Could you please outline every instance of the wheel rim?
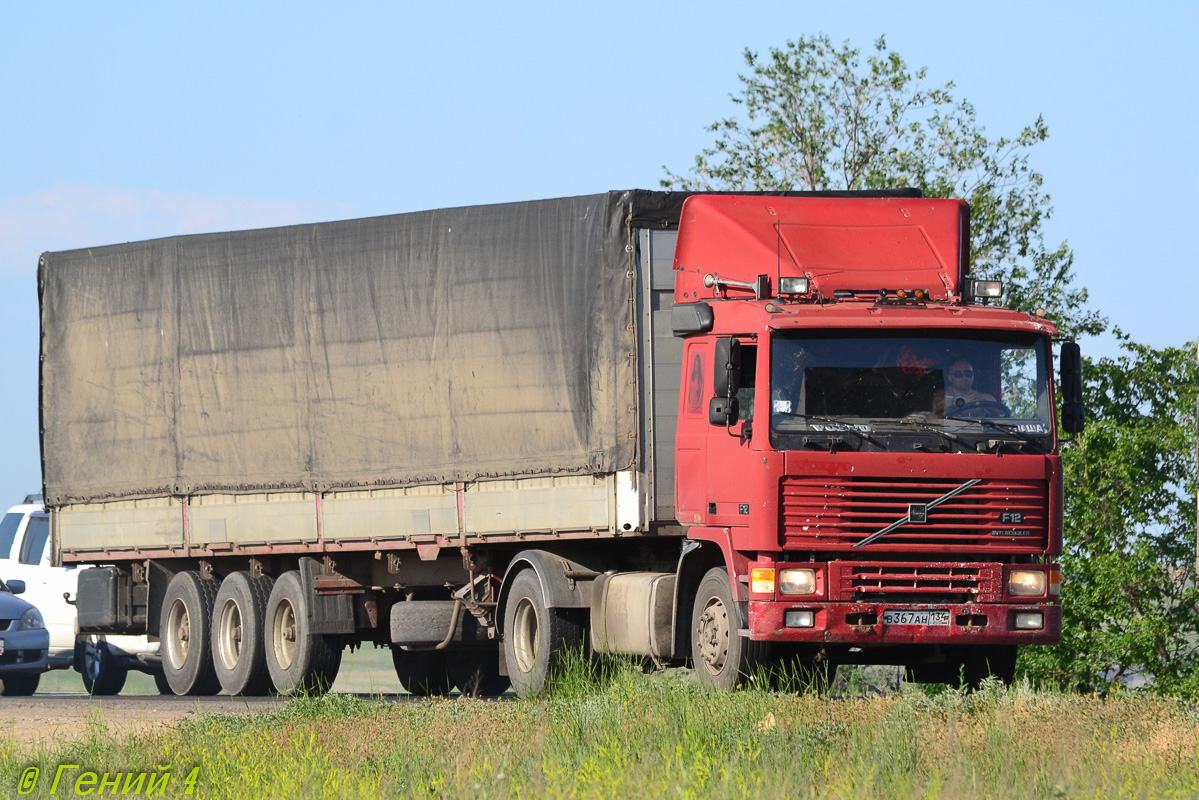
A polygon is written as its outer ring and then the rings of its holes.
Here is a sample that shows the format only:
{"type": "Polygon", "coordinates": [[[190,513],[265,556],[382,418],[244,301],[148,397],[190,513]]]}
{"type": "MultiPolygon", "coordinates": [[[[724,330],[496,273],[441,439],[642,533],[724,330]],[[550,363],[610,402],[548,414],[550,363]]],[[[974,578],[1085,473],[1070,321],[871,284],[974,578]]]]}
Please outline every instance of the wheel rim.
{"type": "Polygon", "coordinates": [[[217,644],[218,656],[224,668],[228,670],[235,670],[240,658],[240,650],[243,639],[243,624],[239,606],[232,598],[225,602],[221,609],[218,621],[217,644]]]}
{"type": "Polygon", "coordinates": [[[167,620],[166,654],[170,666],[176,670],[182,669],[187,659],[189,649],[191,632],[190,617],[185,604],[181,599],[175,599],[168,612],[167,620]]]}
{"type": "Polygon", "coordinates": [[[700,648],[701,659],[707,670],[712,674],[719,674],[724,668],[728,655],[730,639],[730,631],[727,608],[721,598],[713,597],[708,600],[701,613],[696,633],[700,648]]]}
{"type": "Polygon", "coordinates": [[[272,644],[276,662],[280,668],[285,670],[290,667],[295,657],[297,636],[297,623],[295,610],[290,601],[283,599],[277,607],[273,616],[272,635],[272,644]]]}
{"type": "Polygon", "coordinates": [[[517,668],[523,673],[528,673],[534,670],[537,654],[538,621],[535,607],[529,599],[523,597],[518,604],[513,619],[513,648],[517,668]]]}
{"type": "Polygon", "coordinates": [[[90,682],[94,682],[98,680],[101,670],[101,661],[102,655],[99,649],[105,645],[95,636],[88,636],[85,640],[83,654],[83,658],[84,674],[90,682]]]}

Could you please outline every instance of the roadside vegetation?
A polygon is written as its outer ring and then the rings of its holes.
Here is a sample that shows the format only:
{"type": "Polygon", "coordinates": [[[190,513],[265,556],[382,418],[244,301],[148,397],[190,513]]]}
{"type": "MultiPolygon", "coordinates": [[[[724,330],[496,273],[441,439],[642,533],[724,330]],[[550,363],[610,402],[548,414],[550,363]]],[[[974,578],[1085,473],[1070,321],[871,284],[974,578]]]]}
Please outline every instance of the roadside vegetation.
{"type": "MultiPolygon", "coordinates": [[[[448,698],[412,703],[384,703],[343,694],[293,700],[270,712],[251,716],[205,716],[160,732],[113,737],[99,717],[85,735],[73,741],[45,742],[27,750],[0,742],[0,784],[12,791],[26,766],[40,766],[43,778],[31,797],[46,797],[56,765],[66,763],[101,772],[149,770],[169,763],[173,776],[166,796],[184,795],[184,776],[199,766],[195,796],[212,798],[361,797],[712,798],[735,797],[908,798],[1192,797],[1199,793],[1199,708],[1154,694],[1126,693],[1085,697],[989,683],[972,695],[952,688],[903,686],[898,693],[877,694],[868,681],[850,680],[859,692],[819,691],[794,679],[786,692],[752,688],[728,694],[704,692],[687,672],[679,670],[646,675],[633,665],[618,666],[601,675],[575,664],[546,698],[524,702],[448,698]]],[[[53,796],[74,794],[64,783],[53,796]]]]}

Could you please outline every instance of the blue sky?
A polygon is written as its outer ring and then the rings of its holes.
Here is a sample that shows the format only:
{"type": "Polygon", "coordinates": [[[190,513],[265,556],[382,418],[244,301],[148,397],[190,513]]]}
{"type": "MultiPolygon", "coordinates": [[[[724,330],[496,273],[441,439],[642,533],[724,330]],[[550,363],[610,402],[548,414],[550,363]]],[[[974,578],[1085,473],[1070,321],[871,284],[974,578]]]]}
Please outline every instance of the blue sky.
{"type": "MultiPolygon", "coordinates": [[[[1135,338],[1160,347],[1199,338],[1193,305],[1199,295],[1199,259],[1193,240],[1199,224],[1199,59],[1194,41],[1199,3],[1009,3],[999,4],[788,3],[610,2],[598,3],[354,3],[57,4],[9,3],[0,6],[0,457],[0,507],[41,486],[37,436],[37,256],[47,251],[165,236],[657,186],[664,165],[683,170],[711,139],[704,126],[732,112],[744,47],[762,51],[802,35],[822,32],[865,49],[880,35],[914,67],[927,65],[932,85],[953,80],[991,136],[1014,134],[1043,114],[1052,137],[1032,153],[1056,208],[1047,230],[1052,243],[1067,239],[1075,251],[1078,282],[1090,288],[1093,304],[1135,338]]],[[[1111,340],[1083,342],[1088,354],[1114,354],[1111,340]]]]}

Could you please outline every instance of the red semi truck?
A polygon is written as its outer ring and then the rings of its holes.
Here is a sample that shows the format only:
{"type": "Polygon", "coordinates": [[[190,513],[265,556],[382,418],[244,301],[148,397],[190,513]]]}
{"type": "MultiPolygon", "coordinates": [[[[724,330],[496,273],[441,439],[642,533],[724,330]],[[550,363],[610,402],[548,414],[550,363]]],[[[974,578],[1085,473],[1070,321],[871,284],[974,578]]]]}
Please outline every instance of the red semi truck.
{"type": "Polygon", "coordinates": [[[176,694],[287,692],[331,684],[346,646],[390,646],[400,681],[413,693],[541,691],[564,653],[580,647],[694,667],[702,685],[728,689],[772,664],[900,663],[915,681],[1011,680],[1017,646],[1058,642],[1062,498],[1058,434],[1082,429],[1078,346],[1064,342],[1056,391],[1049,320],[995,306],[999,284],[970,278],[968,204],[903,191],[877,194],[686,194],[635,191],[254,231],[182,237],[42,256],[40,267],[42,454],[55,553],[62,563],[102,564],[79,575],[79,629],[96,634],[147,633],[160,638],[164,674],[176,694]]]}

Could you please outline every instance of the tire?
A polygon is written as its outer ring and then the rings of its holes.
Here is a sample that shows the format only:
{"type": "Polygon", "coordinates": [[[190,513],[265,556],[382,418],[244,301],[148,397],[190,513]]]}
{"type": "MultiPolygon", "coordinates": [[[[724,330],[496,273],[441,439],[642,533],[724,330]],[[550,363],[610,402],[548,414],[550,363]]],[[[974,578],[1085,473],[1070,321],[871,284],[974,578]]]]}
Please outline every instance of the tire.
{"type": "Polygon", "coordinates": [[[272,688],[270,673],[267,668],[264,626],[266,608],[274,583],[271,577],[252,578],[247,572],[235,572],[224,579],[215,601],[212,623],[212,649],[215,672],[222,688],[230,695],[261,696],[267,694],[272,688]]]}
{"type": "Polygon", "coordinates": [[[705,689],[728,691],[742,685],[767,658],[769,653],[769,643],[753,641],[737,633],[747,625],[740,603],[735,602],[732,596],[727,570],[722,566],[708,570],[697,589],[690,628],[692,661],[700,683],[705,689]]]}
{"type": "Polygon", "coordinates": [[[84,689],[89,694],[95,696],[114,696],[120,693],[126,682],[128,670],[111,652],[103,635],[87,634],[77,637],[77,645],[80,649],[79,662],[84,689]]]}
{"type": "Polygon", "coordinates": [[[583,626],[576,615],[567,610],[547,608],[535,570],[529,569],[521,572],[514,578],[508,596],[504,615],[503,644],[506,664],[512,686],[522,699],[541,694],[566,653],[581,646],[583,642],[583,626]]]}
{"type": "Polygon", "coordinates": [[[304,592],[299,571],[294,570],[283,574],[275,582],[266,605],[264,622],[266,663],[271,680],[279,694],[290,695],[301,693],[317,695],[327,692],[335,680],[339,670],[342,656],[342,648],[330,644],[325,636],[311,633],[309,625],[309,602],[304,592]]]}
{"type": "Polygon", "coordinates": [[[23,697],[33,695],[39,685],[41,674],[32,675],[15,675],[2,678],[2,688],[0,688],[0,696],[13,697],[23,697]]]}
{"type": "Polygon", "coordinates": [[[493,650],[455,653],[450,665],[451,679],[463,696],[474,697],[486,697],[502,695],[512,683],[507,676],[499,675],[499,651],[493,650]]]}
{"type": "Polygon", "coordinates": [[[173,695],[174,693],[164,673],[160,671],[153,672],[154,683],[160,695],[173,695]]]}
{"type": "Polygon", "coordinates": [[[968,689],[975,690],[979,688],[984,680],[989,677],[996,677],[1006,686],[1013,684],[1018,647],[1014,645],[991,645],[989,646],[977,646],[970,649],[963,659],[964,665],[963,675],[968,689]]]}
{"type": "Polygon", "coordinates": [[[218,581],[202,579],[196,571],[185,571],[175,575],[168,586],[163,601],[160,626],[161,656],[164,676],[175,695],[208,696],[217,694],[221,688],[214,669],[211,646],[211,627],[212,613],[219,586],[218,581]]]}
{"type": "Polygon", "coordinates": [[[405,690],[416,697],[443,696],[449,692],[453,684],[449,670],[445,651],[426,650],[420,651],[404,650],[397,646],[392,646],[392,657],[397,677],[405,690]]]}

